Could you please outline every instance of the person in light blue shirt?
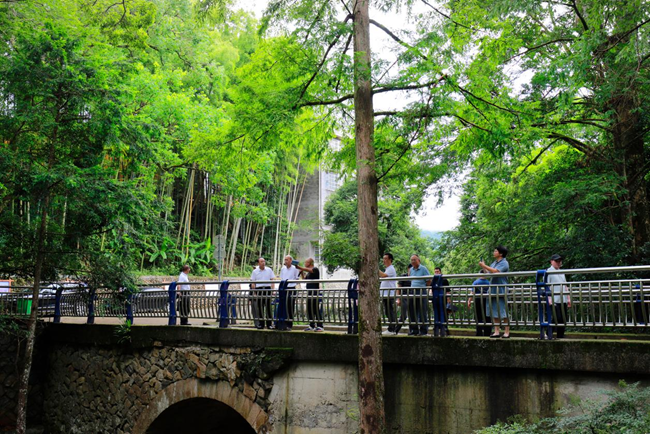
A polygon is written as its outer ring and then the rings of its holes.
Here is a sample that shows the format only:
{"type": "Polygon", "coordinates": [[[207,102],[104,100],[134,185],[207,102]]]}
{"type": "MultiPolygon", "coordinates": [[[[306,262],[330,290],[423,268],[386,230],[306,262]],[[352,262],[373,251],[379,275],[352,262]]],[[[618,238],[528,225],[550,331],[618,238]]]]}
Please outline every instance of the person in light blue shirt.
{"type": "MultiPolygon", "coordinates": [[[[411,281],[411,288],[409,292],[410,299],[408,304],[409,314],[409,336],[426,336],[428,333],[428,286],[431,283],[425,279],[415,279],[411,281]]],[[[413,277],[428,276],[431,274],[426,267],[420,263],[420,259],[418,255],[412,255],[410,261],[412,266],[409,271],[409,276],[413,277]]]]}
{"type": "Polygon", "coordinates": [[[486,306],[486,316],[492,317],[494,326],[494,333],[489,337],[494,338],[502,337],[507,339],[511,336],[506,308],[507,304],[506,285],[508,282],[507,276],[499,276],[498,273],[507,273],[509,270],[509,264],[506,258],[508,251],[506,247],[499,245],[493,250],[494,261],[489,267],[481,260],[478,265],[487,272],[494,275],[491,279],[491,283],[489,301],[486,306]],[[500,326],[503,321],[504,325],[504,332],[503,336],[500,335],[500,326]]]}
{"type": "MultiPolygon", "coordinates": [[[[384,313],[388,320],[388,329],[381,334],[386,335],[395,333],[397,325],[396,295],[397,281],[382,281],[380,286],[382,303],[383,305],[384,313]]],[[[391,253],[385,253],[383,257],[383,263],[385,267],[385,272],[379,271],[379,276],[383,278],[393,278],[397,277],[396,271],[393,265],[392,265],[394,258],[391,253]]]]}

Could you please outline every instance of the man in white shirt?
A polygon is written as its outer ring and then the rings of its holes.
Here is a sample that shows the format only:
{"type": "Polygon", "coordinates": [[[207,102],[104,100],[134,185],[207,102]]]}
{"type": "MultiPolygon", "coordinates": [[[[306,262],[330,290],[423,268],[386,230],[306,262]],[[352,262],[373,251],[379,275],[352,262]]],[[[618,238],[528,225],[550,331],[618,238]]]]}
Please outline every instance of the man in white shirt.
{"type": "Polygon", "coordinates": [[[190,266],[186,264],[182,268],[181,272],[177,280],[177,292],[178,296],[177,299],[178,309],[180,316],[180,325],[191,325],[189,322],[190,306],[191,302],[190,298],[190,285],[180,284],[183,283],[189,283],[189,279],[188,277],[190,270],[190,266]]]}
{"type": "MultiPolygon", "coordinates": [[[[384,309],[384,313],[388,319],[388,329],[381,334],[385,335],[392,334],[397,334],[396,295],[397,281],[382,281],[380,285],[380,293],[384,309]]],[[[385,267],[385,272],[379,271],[379,276],[382,278],[392,278],[397,277],[396,270],[392,264],[394,259],[393,255],[390,253],[385,253],[383,256],[383,263],[385,267]]]]}
{"type": "Polygon", "coordinates": [[[275,274],[270,268],[266,267],[265,260],[262,256],[258,260],[258,266],[253,271],[251,275],[251,287],[253,298],[252,297],[255,324],[257,329],[262,329],[266,326],[270,330],[272,323],[273,313],[271,308],[272,290],[275,286],[269,282],[275,278],[275,274]]]}
{"type": "MultiPolygon", "coordinates": [[[[295,302],[296,283],[289,283],[287,287],[287,319],[286,324],[288,329],[291,330],[293,325],[295,302]]],[[[293,258],[288,255],[284,259],[284,264],[280,272],[280,280],[298,280],[300,276],[300,271],[292,264],[293,258]]]]}
{"type": "MultiPolygon", "coordinates": [[[[567,312],[571,306],[571,302],[565,275],[562,273],[547,274],[547,282],[553,295],[554,314],[556,322],[557,338],[560,339],[565,337],[565,326],[559,326],[559,324],[566,324],[567,312]]],[[[546,271],[553,271],[561,269],[563,258],[560,254],[553,254],[550,259],[551,266],[546,271]]]]}

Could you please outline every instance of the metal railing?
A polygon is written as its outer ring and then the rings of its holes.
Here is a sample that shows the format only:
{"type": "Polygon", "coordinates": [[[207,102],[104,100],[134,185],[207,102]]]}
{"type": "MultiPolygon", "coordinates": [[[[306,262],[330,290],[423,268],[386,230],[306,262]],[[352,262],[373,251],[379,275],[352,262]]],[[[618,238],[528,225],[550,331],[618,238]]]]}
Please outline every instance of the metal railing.
{"type": "MultiPolygon", "coordinates": [[[[407,327],[422,333],[452,326],[475,327],[492,325],[491,316],[486,313],[488,306],[493,314],[503,308],[512,327],[604,327],[649,328],[650,317],[650,266],[639,266],[551,271],[499,273],[512,281],[508,285],[472,284],[474,279],[494,277],[488,274],[467,274],[445,275],[449,285],[442,285],[442,277],[402,277],[380,280],[384,282],[398,281],[400,287],[393,289],[381,289],[380,301],[384,324],[391,330],[407,327]],[[564,274],[568,281],[560,290],[553,284],[544,284],[549,274],[564,274]],[[413,280],[434,280],[428,287],[403,287],[413,280]],[[596,279],[590,280],[586,276],[597,274],[596,279]]],[[[217,320],[221,327],[244,324],[283,330],[299,327],[347,326],[349,333],[355,333],[358,319],[358,280],[347,280],[326,279],[304,281],[257,281],[252,289],[248,280],[152,285],[133,293],[100,289],[93,291],[86,287],[69,288],[53,285],[43,289],[39,299],[39,317],[52,317],[56,323],[63,317],[87,317],[87,323],[93,323],[96,317],[122,317],[132,321],[136,318],[167,318],[170,326],[189,318],[217,320]]],[[[12,292],[0,294],[0,315],[27,316],[31,310],[31,293],[12,292]]]]}

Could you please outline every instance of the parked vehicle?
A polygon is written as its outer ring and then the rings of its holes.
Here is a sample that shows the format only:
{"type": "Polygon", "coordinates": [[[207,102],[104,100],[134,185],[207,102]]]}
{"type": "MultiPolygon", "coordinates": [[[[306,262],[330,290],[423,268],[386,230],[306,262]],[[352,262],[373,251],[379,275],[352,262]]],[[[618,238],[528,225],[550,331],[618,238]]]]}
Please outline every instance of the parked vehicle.
{"type": "Polygon", "coordinates": [[[156,313],[167,314],[169,310],[169,294],[167,290],[160,288],[151,287],[147,288],[141,288],[140,291],[134,294],[132,300],[133,313],[156,313]]]}

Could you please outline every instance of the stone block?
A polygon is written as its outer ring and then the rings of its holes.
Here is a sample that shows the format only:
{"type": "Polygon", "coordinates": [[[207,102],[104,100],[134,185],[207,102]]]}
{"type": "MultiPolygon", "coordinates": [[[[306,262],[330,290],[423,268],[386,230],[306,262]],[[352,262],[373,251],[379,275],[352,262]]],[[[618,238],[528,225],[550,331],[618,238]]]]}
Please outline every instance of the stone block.
{"type": "Polygon", "coordinates": [[[249,383],[245,382],[244,381],[243,394],[252,401],[254,401],[256,397],[257,393],[254,388],[249,385],[249,383]]]}

